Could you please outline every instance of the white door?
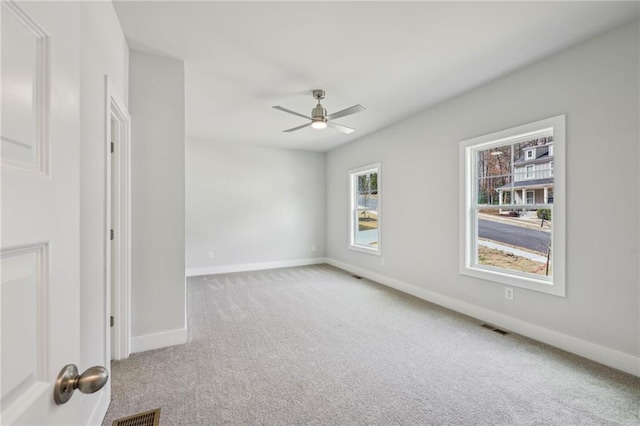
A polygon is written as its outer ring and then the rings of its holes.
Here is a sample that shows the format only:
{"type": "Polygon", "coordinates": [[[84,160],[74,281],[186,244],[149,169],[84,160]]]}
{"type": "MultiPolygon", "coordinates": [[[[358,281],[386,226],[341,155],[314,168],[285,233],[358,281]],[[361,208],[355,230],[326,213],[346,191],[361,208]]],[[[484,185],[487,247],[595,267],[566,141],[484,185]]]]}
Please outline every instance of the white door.
{"type": "MultiPolygon", "coordinates": [[[[77,394],[65,405],[57,405],[53,398],[54,383],[59,372],[66,364],[78,364],[80,352],[79,305],[79,70],[78,27],[79,11],[78,2],[6,2],[2,0],[2,123],[1,239],[2,261],[1,292],[1,377],[0,424],[79,424],[81,399],[77,394]]],[[[88,366],[78,365],[81,371],[88,366]]]]}

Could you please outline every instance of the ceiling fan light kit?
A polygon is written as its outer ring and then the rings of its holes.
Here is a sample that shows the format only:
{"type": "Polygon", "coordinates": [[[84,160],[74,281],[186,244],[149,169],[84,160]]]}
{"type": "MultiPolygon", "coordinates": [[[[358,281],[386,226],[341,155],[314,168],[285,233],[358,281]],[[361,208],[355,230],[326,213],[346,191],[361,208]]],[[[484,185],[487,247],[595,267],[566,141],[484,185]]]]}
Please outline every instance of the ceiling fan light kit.
{"type": "Polygon", "coordinates": [[[306,124],[289,129],[284,130],[284,132],[293,132],[310,126],[314,129],[323,129],[327,127],[330,127],[343,133],[348,134],[352,133],[354,129],[330,122],[330,120],[354,114],[365,110],[365,108],[358,104],[333,114],[327,115],[326,109],[322,106],[320,102],[325,96],[324,90],[312,90],[313,97],[318,101],[316,107],[312,108],[311,117],[287,109],[280,106],[273,106],[273,108],[301,117],[311,120],[306,124]]]}
{"type": "Polygon", "coordinates": [[[314,129],[325,129],[327,126],[326,120],[320,119],[314,119],[311,124],[311,127],[314,129]]]}

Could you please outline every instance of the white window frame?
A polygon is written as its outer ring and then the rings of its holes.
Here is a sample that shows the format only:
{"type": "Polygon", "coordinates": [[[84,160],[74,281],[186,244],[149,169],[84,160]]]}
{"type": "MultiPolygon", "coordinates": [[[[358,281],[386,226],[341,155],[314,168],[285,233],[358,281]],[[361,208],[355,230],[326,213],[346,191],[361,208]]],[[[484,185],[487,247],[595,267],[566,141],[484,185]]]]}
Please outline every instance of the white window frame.
{"type": "Polygon", "coordinates": [[[381,163],[376,163],[352,169],[348,171],[349,193],[349,241],[348,248],[355,251],[380,256],[382,244],[381,234],[382,213],[381,215],[382,197],[382,190],[381,163]],[[377,206],[378,222],[378,240],[377,247],[366,246],[355,243],[355,232],[357,225],[355,218],[355,213],[357,209],[357,177],[375,171],[377,174],[377,180],[378,202],[377,206]]]}
{"type": "MultiPolygon", "coordinates": [[[[460,142],[459,156],[460,160],[460,236],[459,271],[463,275],[558,296],[565,297],[566,293],[565,232],[566,211],[565,170],[565,116],[561,115],[470,139],[460,142]],[[522,142],[553,133],[554,147],[554,162],[561,166],[554,169],[554,201],[552,207],[553,228],[551,254],[551,260],[553,267],[551,277],[540,277],[508,270],[479,265],[477,261],[477,211],[476,196],[477,174],[475,168],[477,163],[475,159],[478,151],[513,143],[522,142]]],[[[502,208],[518,208],[514,205],[502,206],[502,208]]],[[[539,208],[548,208],[548,205],[541,204],[539,208]]],[[[536,205],[527,205],[529,209],[536,205]]]]}
{"type": "Polygon", "coordinates": [[[525,196],[526,198],[524,203],[529,205],[532,204],[536,204],[535,201],[535,190],[526,190],[525,196]],[[529,194],[533,195],[532,196],[531,198],[532,202],[529,202],[529,194]]]}
{"type": "Polygon", "coordinates": [[[534,173],[535,167],[532,165],[529,165],[525,166],[525,179],[533,179],[534,177],[534,173]]]}

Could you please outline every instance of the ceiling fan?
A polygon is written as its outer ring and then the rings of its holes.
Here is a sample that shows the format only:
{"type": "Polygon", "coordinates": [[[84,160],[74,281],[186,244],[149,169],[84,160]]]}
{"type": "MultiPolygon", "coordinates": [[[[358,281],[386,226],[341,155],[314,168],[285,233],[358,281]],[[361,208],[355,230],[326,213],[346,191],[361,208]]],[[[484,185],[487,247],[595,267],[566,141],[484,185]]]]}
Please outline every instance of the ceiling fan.
{"type": "Polygon", "coordinates": [[[315,108],[312,108],[311,117],[287,109],[280,106],[273,106],[273,108],[301,117],[311,120],[309,123],[286,130],[283,132],[293,132],[310,126],[315,129],[323,129],[327,127],[330,127],[343,133],[348,134],[352,133],[354,129],[331,122],[331,120],[360,112],[365,110],[365,108],[358,104],[332,114],[327,115],[326,109],[321,105],[320,100],[324,99],[326,93],[322,90],[313,90],[312,95],[318,102],[315,108]]]}

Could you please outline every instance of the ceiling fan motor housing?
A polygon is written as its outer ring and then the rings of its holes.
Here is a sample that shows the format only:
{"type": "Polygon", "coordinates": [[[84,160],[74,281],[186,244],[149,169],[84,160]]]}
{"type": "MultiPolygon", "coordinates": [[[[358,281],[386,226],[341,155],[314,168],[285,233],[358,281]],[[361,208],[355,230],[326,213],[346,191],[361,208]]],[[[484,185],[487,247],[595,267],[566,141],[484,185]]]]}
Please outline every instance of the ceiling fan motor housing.
{"type": "Polygon", "coordinates": [[[313,109],[311,115],[313,121],[327,121],[326,118],[327,113],[325,108],[321,105],[319,104],[314,108],[313,109]]]}

